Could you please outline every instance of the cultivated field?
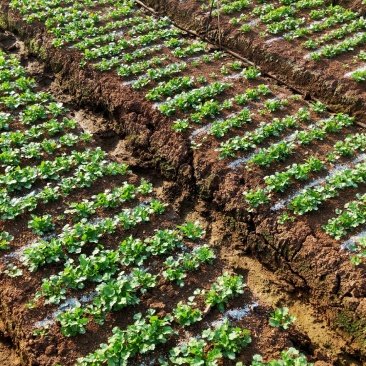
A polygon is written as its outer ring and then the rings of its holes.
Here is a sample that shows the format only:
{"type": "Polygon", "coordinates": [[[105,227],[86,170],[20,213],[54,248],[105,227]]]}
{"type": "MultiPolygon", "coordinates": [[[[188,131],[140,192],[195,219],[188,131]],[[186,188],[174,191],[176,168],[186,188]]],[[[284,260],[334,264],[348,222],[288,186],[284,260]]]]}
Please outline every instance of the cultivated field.
{"type": "Polygon", "coordinates": [[[0,68],[1,262],[0,304],[3,323],[0,333],[16,347],[21,360],[8,359],[6,366],[21,363],[25,365],[301,365],[362,365],[366,358],[366,287],[365,276],[366,166],[365,97],[366,23],[363,4],[329,4],[323,0],[277,1],[116,1],[4,0],[0,2],[0,68]]]}

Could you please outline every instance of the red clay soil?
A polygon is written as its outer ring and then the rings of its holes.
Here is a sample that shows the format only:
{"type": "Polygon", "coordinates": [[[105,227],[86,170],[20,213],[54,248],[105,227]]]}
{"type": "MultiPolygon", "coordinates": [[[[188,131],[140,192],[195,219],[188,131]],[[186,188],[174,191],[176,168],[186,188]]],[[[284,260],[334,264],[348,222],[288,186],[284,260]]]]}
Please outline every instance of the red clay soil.
{"type": "MultiPolygon", "coordinates": [[[[365,83],[357,83],[345,75],[344,63],[352,61],[352,57],[346,56],[340,56],[335,59],[328,59],[316,62],[303,57],[309,52],[299,45],[304,41],[300,39],[289,42],[280,37],[273,36],[264,38],[260,36],[263,26],[259,26],[250,32],[245,34],[229,23],[230,17],[223,14],[220,17],[220,37],[218,31],[218,23],[215,17],[208,18],[208,12],[200,9],[202,3],[195,0],[190,0],[182,2],[177,0],[142,0],[141,2],[158,12],[167,16],[178,26],[195,32],[214,44],[218,45],[220,40],[221,45],[256,64],[263,73],[268,73],[292,88],[299,91],[308,98],[319,99],[335,111],[346,112],[358,117],[360,121],[366,122],[363,112],[366,106],[366,88],[365,83]]],[[[354,10],[360,11],[359,2],[354,2],[354,10]]],[[[348,8],[350,3],[346,1],[342,5],[348,8]]],[[[233,15],[239,16],[241,12],[233,15]]],[[[358,47],[352,55],[356,54],[358,47]]]]}
{"type": "MultiPolygon", "coordinates": [[[[245,188],[256,186],[269,171],[247,171],[242,167],[235,170],[228,168],[227,161],[220,161],[213,149],[218,143],[208,139],[199,150],[190,151],[188,135],[171,133],[169,120],[164,117],[145,100],[143,95],[122,84],[113,73],[100,73],[88,66],[84,69],[79,69],[80,55],[73,49],[53,49],[50,38],[41,24],[27,25],[16,12],[9,10],[6,2],[2,0],[0,8],[1,25],[18,34],[32,53],[42,58],[56,74],[63,88],[73,95],[75,103],[88,105],[99,111],[103,111],[113,122],[102,134],[115,133],[126,139],[128,148],[141,169],[146,167],[155,168],[177,184],[169,193],[173,201],[178,198],[174,191],[178,187],[186,193],[179,202],[186,206],[188,194],[194,202],[201,198],[205,200],[203,212],[209,222],[214,224],[217,214],[223,215],[224,224],[220,234],[224,244],[243,254],[249,254],[266,265],[287,283],[289,293],[314,305],[331,326],[339,330],[347,340],[347,346],[344,352],[358,360],[366,360],[366,352],[363,345],[366,314],[366,267],[356,269],[350,265],[348,255],[340,250],[339,244],[324,234],[320,227],[327,215],[347,197],[343,197],[326,208],[324,218],[314,214],[303,217],[288,225],[277,225],[276,216],[265,208],[253,213],[248,212],[242,194],[245,188]]],[[[365,105],[364,92],[359,86],[352,87],[342,79],[335,79],[335,75],[328,74],[328,65],[324,63],[324,75],[316,76],[315,65],[304,61],[288,61],[295,53],[287,43],[275,44],[263,50],[264,45],[253,34],[247,39],[232,36],[231,31],[228,27],[222,38],[225,44],[260,65],[263,70],[275,74],[279,79],[327,102],[335,109],[350,111],[359,117],[365,105]]],[[[164,1],[153,1],[158,9],[181,25],[199,31],[205,22],[197,16],[193,21],[194,10],[190,2],[164,1]]],[[[36,352],[34,360],[40,357],[39,353],[57,358],[67,357],[68,352],[75,347],[75,355],[85,351],[89,346],[82,343],[81,338],[63,343],[63,349],[37,349],[39,339],[24,335],[26,352],[36,352]]],[[[29,315],[29,310],[12,306],[20,299],[26,300],[30,295],[24,287],[16,291],[10,291],[1,298],[2,304],[7,310],[9,317],[26,319],[29,315]]],[[[315,147],[323,155],[330,145],[329,141],[315,147]]],[[[41,280],[36,276],[28,279],[35,285],[41,280]]],[[[209,37],[214,40],[217,32],[210,30],[209,37]]],[[[359,128],[353,127],[348,132],[356,132],[359,128]]],[[[117,319],[111,318],[109,325],[117,319]]]]}

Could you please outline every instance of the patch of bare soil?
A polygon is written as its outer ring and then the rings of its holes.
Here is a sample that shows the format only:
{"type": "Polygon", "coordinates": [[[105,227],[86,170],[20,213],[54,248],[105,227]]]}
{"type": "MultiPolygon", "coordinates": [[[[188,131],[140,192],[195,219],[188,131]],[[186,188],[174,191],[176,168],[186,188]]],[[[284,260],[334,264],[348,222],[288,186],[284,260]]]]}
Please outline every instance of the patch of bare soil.
{"type": "Polygon", "coordinates": [[[21,361],[15,350],[15,348],[12,342],[11,338],[8,334],[2,321],[0,315],[0,364],[3,366],[19,366],[21,365],[21,361]]]}

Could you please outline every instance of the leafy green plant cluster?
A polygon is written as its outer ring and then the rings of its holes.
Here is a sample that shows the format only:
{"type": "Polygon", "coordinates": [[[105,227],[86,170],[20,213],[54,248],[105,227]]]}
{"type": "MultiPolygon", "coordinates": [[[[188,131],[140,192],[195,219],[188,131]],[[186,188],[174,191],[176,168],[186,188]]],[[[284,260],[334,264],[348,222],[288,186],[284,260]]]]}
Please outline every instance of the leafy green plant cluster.
{"type": "MultiPolygon", "coordinates": [[[[293,31],[289,34],[291,35],[304,24],[306,20],[306,17],[299,16],[299,12],[303,11],[307,9],[317,8],[325,5],[324,0],[300,0],[298,1],[281,1],[279,5],[270,4],[258,5],[252,11],[252,16],[257,15],[260,21],[266,24],[266,34],[278,34],[287,31],[293,31]]],[[[284,35],[286,39],[293,39],[287,36],[288,32],[284,35]]]]}
{"type": "Polygon", "coordinates": [[[222,137],[229,132],[230,129],[234,127],[237,128],[241,127],[243,124],[250,123],[251,121],[251,114],[249,110],[247,109],[242,109],[239,113],[229,118],[222,120],[216,120],[214,121],[212,126],[208,132],[217,138],[218,138],[222,137]]]}
{"type": "Polygon", "coordinates": [[[311,107],[312,110],[317,113],[321,113],[326,111],[327,109],[327,107],[322,103],[318,101],[314,103],[313,103],[311,107]]]}
{"type": "Polygon", "coordinates": [[[283,192],[284,190],[288,188],[290,179],[294,179],[302,181],[309,179],[309,174],[313,172],[317,172],[325,169],[325,165],[320,159],[313,156],[309,156],[311,157],[305,159],[303,163],[299,164],[295,163],[290,166],[286,167],[285,171],[281,172],[276,172],[275,174],[268,176],[264,178],[266,183],[269,190],[277,192],[279,191],[283,192]]]}
{"type": "Polygon", "coordinates": [[[225,14],[230,14],[236,12],[241,11],[249,7],[250,3],[250,1],[246,0],[237,0],[223,4],[219,11],[221,11],[225,14]]]}
{"type": "Polygon", "coordinates": [[[366,32],[361,32],[354,35],[336,44],[332,44],[326,45],[322,47],[315,52],[309,54],[309,56],[312,60],[317,61],[321,60],[324,57],[328,58],[332,58],[338,55],[346,52],[351,51],[356,47],[360,46],[366,43],[366,32]]]}
{"type": "Polygon", "coordinates": [[[136,75],[144,72],[150,67],[148,66],[160,65],[166,60],[166,56],[154,56],[154,54],[161,50],[163,46],[161,45],[150,45],[147,47],[142,47],[128,53],[125,53],[95,62],[93,65],[97,70],[104,72],[118,67],[118,71],[121,76],[126,77],[132,75],[136,75]],[[153,57],[149,60],[143,60],[140,62],[137,60],[143,59],[147,56],[151,56],[153,57]]]}
{"type": "Polygon", "coordinates": [[[88,318],[84,316],[83,317],[84,313],[79,304],[70,310],[65,312],[60,315],[58,315],[57,319],[61,325],[61,330],[62,334],[68,337],[73,336],[77,334],[83,334],[87,331],[85,328],[88,322],[88,318]]]}
{"type": "Polygon", "coordinates": [[[206,50],[207,44],[206,42],[200,41],[193,41],[192,43],[187,46],[183,48],[179,47],[175,48],[172,53],[175,57],[181,58],[193,55],[199,53],[203,52],[206,50]]]}
{"type": "MultiPolygon", "coordinates": [[[[289,349],[281,352],[281,359],[277,360],[272,360],[267,363],[263,363],[263,358],[259,355],[255,355],[252,362],[251,366],[308,366],[312,366],[312,363],[308,363],[306,357],[294,348],[290,347],[289,349]]],[[[235,366],[243,366],[241,362],[235,366]]]]}
{"type": "MultiPolygon", "coordinates": [[[[209,133],[213,135],[217,138],[223,137],[231,128],[236,127],[241,127],[243,124],[251,122],[251,112],[247,109],[242,109],[239,113],[231,117],[222,120],[218,120],[214,121],[209,133]]],[[[272,93],[268,86],[261,83],[257,88],[251,89],[247,89],[245,93],[234,96],[234,100],[238,105],[243,105],[247,104],[249,100],[254,100],[258,98],[263,95],[264,96],[270,95],[272,93]]]]}
{"type": "MultiPolygon", "coordinates": [[[[54,3],[52,7],[42,1],[32,5],[28,0],[14,0],[12,6],[20,9],[26,20],[30,22],[36,20],[43,21],[51,34],[54,36],[53,43],[55,47],[61,47],[68,43],[83,53],[84,58],[80,64],[83,68],[92,61],[96,61],[91,65],[101,71],[106,71],[115,68],[121,76],[126,77],[143,73],[138,79],[128,83],[135,89],[140,89],[153,82],[163,79],[168,79],[184,70],[187,66],[185,62],[174,63],[170,57],[183,58],[205,52],[207,44],[201,41],[195,41],[191,42],[181,37],[182,33],[178,28],[172,26],[168,18],[158,18],[144,15],[135,5],[133,1],[104,2],[105,8],[101,11],[97,2],[89,0],[82,4],[78,2],[64,4],[54,3]],[[164,46],[170,50],[167,55],[159,56],[157,54],[164,46]]],[[[202,54],[202,62],[208,62],[222,57],[220,52],[215,52],[210,55],[202,54]]],[[[164,89],[164,94],[178,91],[164,89]]],[[[157,96],[152,98],[161,98],[157,96]]]]}
{"type": "Polygon", "coordinates": [[[203,246],[194,248],[192,252],[190,253],[179,254],[176,258],[172,257],[173,256],[168,257],[164,263],[168,267],[163,273],[164,277],[171,281],[175,281],[179,286],[184,286],[184,280],[187,271],[197,270],[201,264],[206,263],[211,264],[215,257],[213,250],[209,249],[209,245],[203,245],[203,246]]]}
{"type": "Polygon", "coordinates": [[[184,236],[190,239],[194,240],[203,238],[206,232],[205,231],[200,225],[198,221],[194,222],[188,221],[181,225],[177,226],[177,227],[184,236]]]}
{"type": "Polygon", "coordinates": [[[191,89],[195,84],[195,77],[182,76],[182,77],[173,78],[168,81],[164,81],[159,83],[159,85],[153,88],[146,94],[146,98],[150,100],[156,101],[161,100],[164,96],[171,97],[176,93],[180,92],[185,89],[191,89]]]}
{"type": "Polygon", "coordinates": [[[75,47],[79,49],[84,50],[84,56],[86,60],[94,60],[99,58],[103,58],[109,56],[116,56],[122,51],[132,48],[139,47],[143,47],[148,45],[156,41],[156,40],[165,39],[165,40],[176,37],[181,34],[180,30],[176,28],[170,28],[166,29],[153,30],[143,35],[140,35],[129,39],[123,38],[117,36],[106,45],[95,48],[94,46],[92,49],[90,43],[98,42],[98,38],[95,38],[87,44],[83,40],[83,42],[75,45],[75,47]]]}
{"type": "Polygon", "coordinates": [[[173,312],[175,320],[182,326],[185,327],[195,323],[198,321],[202,320],[202,312],[197,308],[193,308],[196,304],[194,301],[194,296],[192,296],[188,298],[187,304],[184,304],[181,300],[173,311],[173,312]]]}
{"type": "MultiPolygon", "coordinates": [[[[268,24],[266,28],[268,33],[271,34],[275,35],[290,30],[296,29],[300,27],[301,25],[305,23],[305,19],[304,18],[300,18],[294,19],[293,17],[289,17],[280,21],[274,22],[270,24],[268,24]]],[[[322,2],[322,0],[318,1],[322,2]]]]}
{"type": "Polygon", "coordinates": [[[362,82],[366,80],[366,70],[357,70],[351,74],[351,77],[357,82],[362,82]]]}
{"type": "Polygon", "coordinates": [[[8,232],[4,231],[2,231],[0,235],[0,250],[5,250],[10,248],[10,243],[14,238],[14,236],[10,235],[8,232]]]}
{"type": "Polygon", "coordinates": [[[274,98],[276,99],[272,99],[265,101],[264,105],[269,112],[273,113],[279,110],[281,110],[290,103],[287,99],[280,99],[274,98]]]}
{"type": "Polygon", "coordinates": [[[19,268],[15,265],[11,263],[9,264],[8,264],[7,268],[8,269],[4,270],[5,275],[6,274],[10,277],[17,277],[22,276],[23,272],[23,270],[19,268]]]}
{"type": "Polygon", "coordinates": [[[298,127],[298,119],[294,116],[287,116],[281,119],[275,118],[269,123],[261,122],[257,128],[253,131],[248,131],[241,137],[236,136],[222,143],[218,149],[217,149],[220,153],[220,158],[222,159],[230,156],[235,157],[237,150],[241,150],[246,151],[250,149],[255,148],[257,144],[261,144],[264,140],[272,136],[279,136],[281,132],[287,129],[296,128],[298,127]]]}
{"type": "Polygon", "coordinates": [[[69,259],[66,261],[64,270],[57,275],[52,275],[48,278],[43,279],[41,289],[41,295],[46,298],[46,303],[59,303],[60,300],[65,298],[65,296],[67,289],[83,289],[86,281],[100,282],[109,280],[113,274],[117,271],[118,267],[119,257],[118,252],[107,250],[101,250],[97,248],[89,255],[81,254],[78,259],[78,265],[75,265],[73,260],[69,259]]]}
{"type": "Polygon", "coordinates": [[[302,181],[308,179],[310,173],[321,171],[326,168],[325,164],[319,159],[312,156],[304,160],[306,162],[299,164],[295,163],[288,167],[283,171],[275,173],[269,176],[263,177],[267,187],[263,188],[251,189],[248,191],[243,192],[245,200],[249,203],[252,208],[255,208],[262,204],[269,202],[272,192],[285,192],[296,179],[302,181]]]}
{"type": "Polygon", "coordinates": [[[68,155],[64,154],[60,157],[52,161],[44,161],[37,167],[31,167],[8,169],[8,175],[4,175],[0,177],[1,181],[9,183],[8,188],[1,188],[0,198],[2,219],[13,219],[26,211],[30,212],[34,210],[42,200],[45,203],[56,200],[61,196],[65,197],[73,190],[77,188],[88,187],[97,179],[107,175],[123,175],[127,173],[128,169],[127,165],[103,160],[105,154],[99,147],[94,150],[86,149],[84,153],[75,151],[68,155]],[[16,189],[31,188],[36,179],[45,179],[56,180],[57,184],[51,184],[47,185],[35,194],[31,193],[21,197],[12,197],[9,193],[16,189]],[[60,176],[61,171],[66,172],[72,170],[73,165],[75,168],[71,176],[65,177],[60,176]]]}
{"type": "Polygon", "coordinates": [[[261,74],[259,70],[253,66],[251,66],[248,68],[243,70],[241,74],[247,79],[250,80],[254,80],[258,78],[261,74]]]}
{"type": "MultiPolygon", "coordinates": [[[[165,229],[166,230],[158,230],[154,236],[146,238],[143,242],[139,239],[134,239],[131,235],[120,243],[118,250],[107,250],[96,248],[90,255],[82,254],[78,257],[78,264],[72,259],[67,259],[65,263],[64,268],[58,275],[53,275],[43,280],[40,295],[46,298],[46,303],[56,303],[65,298],[66,291],[69,289],[80,289],[84,288],[86,281],[96,282],[98,283],[109,280],[117,271],[120,264],[127,266],[133,264],[142,265],[146,259],[152,255],[155,256],[166,254],[183,245],[182,238],[177,231],[165,229]]],[[[200,253],[208,262],[211,253],[200,253]]],[[[52,252],[50,258],[46,257],[46,261],[55,260],[54,256],[56,252],[52,252]]],[[[63,259],[63,253],[59,246],[58,259],[63,259]]],[[[39,252],[39,248],[33,252],[34,257],[39,252]]],[[[39,260],[45,260],[44,256],[39,258],[39,260]]]]}
{"type": "MultiPolygon", "coordinates": [[[[155,66],[160,66],[167,58],[165,55],[163,56],[155,56],[148,60],[144,60],[136,62],[130,64],[124,63],[120,63],[119,59],[115,58],[111,66],[111,60],[106,61],[102,61],[96,66],[99,70],[101,68],[106,69],[110,69],[115,63],[116,67],[118,65],[117,71],[118,75],[119,75],[125,78],[145,73],[149,70],[155,66]]],[[[159,50],[158,46],[150,47],[150,52],[155,52],[159,50]]],[[[164,69],[164,72],[168,72],[169,69],[164,69]]],[[[144,80],[147,78],[143,76],[144,80]]],[[[149,79],[145,82],[148,83],[149,79]]]]}
{"type": "Polygon", "coordinates": [[[215,82],[211,84],[191,91],[185,92],[175,95],[172,99],[165,102],[159,106],[160,111],[165,115],[170,116],[174,114],[177,109],[187,112],[191,108],[197,109],[200,105],[201,106],[205,99],[211,98],[223,92],[232,86],[228,83],[215,82]]]}
{"type": "Polygon", "coordinates": [[[355,19],[348,23],[343,25],[340,27],[330,31],[317,39],[313,40],[309,45],[308,43],[309,41],[303,43],[306,48],[314,49],[319,47],[324,43],[343,38],[344,37],[355,32],[366,29],[366,19],[362,18],[355,19]]]}
{"type": "Polygon", "coordinates": [[[329,199],[339,195],[339,191],[349,187],[353,187],[357,188],[359,184],[365,182],[366,178],[366,163],[358,163],[353,169],[349,168],[338,172],[327,177],[325,185],[320,185],[302,190],[297,196],[290,200],[287,207],[296,214],[302,215],[313,210],[317,210],[320,204],[329,199]]]}
{"type": "Polygon", "coordinates": [[[334,153],[338,156],[354,156],[356,151],[360,152],[365,151],[366,147],[366,134],[362,133],[354,133],[356,134],[349,135],[342,141],[343,140],[337,141],[334,145],[334,153]]]}
{"type": "Polygon", "coordinates": [[[55,226],[55,225],[50,214],[46,214],[41,216],[33,215],[34,214],[31,215],[32,219],[28,222],[28,228],[32,228],[32,232],[35,234],[42,235],[47,232],[52,231],[54,230],[55,226]]]}
{"type": "MultiPolygon", "coordinates": [[[[87,256],[83,253],[79,257],[79,265],[74,265],[71,259],[66,261],[64,270],[57,275],[53,275],[48,279],[43,280],[41,291],[37,293],[35,301],[42,296],[46,298],[46,303],[59,303],[61,299],[65,299],[68,289],[80,289],[84,287],[86,281],[90,281],[100,283],[96,288],[97,295],[93,300],[91,304],[80,310],[80,304],[57,316],[61,326],[62,333],[67,336],[71,336],[85,332],[85,328],[91,315],[96,323],[102,324],[108,312],[119,310],[126,306],[139,303],[138,291],[142,294],[156,285],[156,275],[152,275],[137,268],[133,268],[131,273],[127,275],[122,272],[115,279],[114,276],[119,267],[119,263],[130,264],[138,257],[140,265],[150,255],[162,255],[182,245],[181,237],[178,231],[168,230],[158,230],[155,236],[145,239],[145,254],[130,251],[125,248],[133,249],[137,246],[131,246],[132,242],[142,241],[129,238],[122,242],[118,251],[95,249],[92,255],[87,256]],[[125,259],[130,253],[134,258],[125,259]]],[[[195,269],[199,260],[209,262],[215,257],[206,245],[193,251],[195,257],[190,262],[186,260],[185,267],[195,269]]],[[[181,323],[186,315],[190,320],[199,318],[200,311],[192,311],[192,315],[183,305],[177,308],[177,316],[181,317],[181,323]]],[[[194,305],[190,301],[189,306],[194,305]]]]}
{"type": "Polygon", "coordinates": [[[156,276],[138,269],[134,269],[131,275],[125,275],[122,271],[117,278],[112,278],[101,283],[97,286],[96,291],[98,294],[93,300],[91,304],[84,308],[79,304],[58,315],[56,319],[60,322],[62,334],[68,337],[72,337],[79,333],[84,334],[86,331],[86,326],[89,322],[89,315],[92,316],[95,322],[102,325],[108,312],[119,310],[127,306],[139,303],[138,291],[143,294],[150,288],[156,286],[156,276]]]}
{"type": "MultiPolygon", "coordinates": [[[[173,365],[217,365],[217,361],[226,358],[233,360],[236,358],[236,354],[238,353],[252,341],[248,330],[237,327],[232,327],[227,319],[213,329],[209,328],[202,331],[200,339],[192,337],[188,342],[171,349],[169,360],[173,365]]],[[[161,359],[160,360],[161,365],[169,365],[169,363],[161,359]]]]}
{"type": "Polygon", "coordinates": [[[154,214],[158,215],[164,212],[166,205],[156,200],[152,200],[148,205],[140,204],[131,209],[124,209],[118,214],[113,217],[108,217],[95,223],[89,222],[84,219],[72,226],[68,224],[64,226],[62,232],[56,237],[49,240],[40,240],[33,246],[24,250],[22,260],[28,267],[30,271],[34,271],[44,264],[60,260],[63,256],[63,247],[70,253],[80,253],[83,246],[87,243],[98,243],[101,236],[105,234],[113,234],[119,226],[128,229],[135,226],[140,222],[145,222],[150,220],[150,215],[154,214]],[[46,246],[48,249],[44,250],[46,246]]]}
{"type": "Polygon", "coordinates": [[[145,195],[152,192],[152,185],[144,180],[143,179],[139,187],[125,182],[123,182],[119,187],[115,187],[111,190],[108,189],[91,197],[91,199],[84,199],[80,202],[71,202],[68,206],[69,208],[65,210],[65,214],[72,214],[74,217],[74,221],[79,221],[80,219],[87,218],[96,212],[97,208],[115,208],[122,203],[135,199],[138,193],[145,195]]]}
{"type": "Polygon", "coordinates": [[[289,310],[286,306],[282,308],[276,309],[275,311],[270,314],[269,323],[271,326],[279,328],[288,329],[291,325],[296,319],[296,317],[292,316],[289,314],[289,310]]]}
{"type": "Polygon", "coordinates": [[[351,256],[351,264],[357,266],[365,262],[366,254],[366,239],[363,237],[361,237],[353,243],[350,248],[351,249],[353,253],[351,256]]]}
{"type": "MultiPolygon", "coordinates": [[[[249,211],[257,207],[262,204],[268,203],[270,200],[272,192],[285,192],[296,180],[304,181],[309,179],[309,174],[317,172],[327,169],[327,162],[328,158],[321,160],[311,155],[309,158],[305,159],[303,163],[295,163],[287,167],[282,171],[278,171],[271,175],[264,177],[264,181],[267,185],[263,188],[251,189],[247,191],[243,192],[245,199],[250,205],[249,211]]],[[[358,151],[365,151],[366,147],[366,140],[363,133],[356,133],[358,134],[349,135],[343,140],[338,141],[333,145],[333,150],[327,154],[335,159],[341,156],[353,156],[358,151]]],[[[285,211],[284,221],[293,220],[285,211]]],[[[334,230],[337,230],[338,223],[334,223],[334,230]]],[[[338,229],[342,232],[342,228],[338,229]]]]}
{"type": "Polygon", "coordinates": [[[164,230],[157,230],[155,235],[147,238],[143,241],[139,239],[134,239],[130,236],[123,240],[119,246],[119,250],[122,256],[121,259],[121,263],[125,265],[135,264],[138,265],[142,265],[144,261],[152,255],[163,255],[168,253],[175,249],[183,246],[182,237],[177,231],[166,229],[164,230]]]}
{"type": "Polygon", "coordinates": [[[23,159],[36,159],[38,160],[48,154],[53,154],[59,149],[63,147],[70,147],[91,140],[91,134],[85,132],[79,136],[65,131],[70,128],[75,128],[75,121],[64,118],[61,122],[54,119],[47,121],[41,125],[36,125],[24,132],[16,131],[3,132],[0,138],[0,163],[3,167],[12,166],[18,166],[23,159]],[[52,136],[56,134],[63,133],[57,140],[46,136],[40,141],[35,141],[47,133],[52,136]]]}
{"type": "Polygon", "coordinates": [[[153,81],[157,81],[164,78],[169,78],[175,75],[180,73],[187,68],[186,62],[176,62],[160,68],[149,68],[145,74],[141,76],[135,81],[131,84],[134,89],[140,89],[146,86],[153,81]]]}
{"type": "Polygon", "coordinates": [[[337,217],[330,218],[327,223],[323,227],[328,234],[338,240],[349,232],[353,230],[366,222],[366,194],[357,193],[356,195],[357,199],[346,203],[343,210],[338,208],[335,211],[337,217]]]}
{"type": "Polygon", "coordinates": [[[315,140],[322,140],[330,133],[336,133],[349,126],[354,123],[354,118],[350,117],[346,114],[340,113],[329,118],[318,121],[315,125],[309,126],[307,130],[295,131],[292,140],[288,142],[282,141],[271,145],[267,148],[262,148],[248,160],[248,164],[256,164],[263,167],[269,167],[272,162],[277,161],[282,161],[284,160],[293,153],[296,146],[309,144],[315,140]]]}
{"type": "Polygon", "coordinates": [[[210,307],[217,306],[220,311],[223,312],[225,308],[225,305],[231,298],[236,297],[244,292],[244,287],[246,286],[243,282],[243,277],[240,275],[230,275],[227,271],[223,275],[218,277],[216,281],[211,287],[209,291],[201,290],[196,290],[195,293],[196,294],[204,295],[206,304],[210,307]]]}
{"type": "Polygon", "coordinates": [[[160,318],[154,314],[154,310],[149,309],[145,318],[139,313],[134,315],[135,322],[123,330],[117,327],[113,328],[112,335],[108,340],[108,344],[101,344],[100,349],[82,358],[78,359],[77,365],[83,366],[107,363],[110,364],[117,364],[123,366],[127,366],[130,359],[137,354],[145,354],[154,350],[158,344],[165,343],[174,332],[171,326],[172,317],[170,315],[160,318]]]}
{"type": "MultiPolygon", "coordinates": [[[[284,36],[287,40],[291,40],[295,38],[299,38],[312,35],[328,29],[342,23],[354,20],[358,15],[357,13],[343,7],[339,5],[331,5],[325,8],[311,10],[309,14],[309,19],[316,20],[309,25],[305,25],[304,27],[299,27],[288,33],[284,36]]],[[[318,42],[310,38],[309,41],[314,42],[316,46],[318,42]]],[[[329,33],[337,32],[337,29],[335,29],[329,33]]]]}

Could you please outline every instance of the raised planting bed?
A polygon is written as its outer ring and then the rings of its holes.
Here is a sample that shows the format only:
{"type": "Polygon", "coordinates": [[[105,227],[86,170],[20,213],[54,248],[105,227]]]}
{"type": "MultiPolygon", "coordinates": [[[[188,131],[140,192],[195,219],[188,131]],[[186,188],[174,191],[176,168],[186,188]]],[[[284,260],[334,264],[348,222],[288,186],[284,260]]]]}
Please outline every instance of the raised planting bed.
{"type": "MultiPolygon", "coordinates": [[[[307,364],[306,357],[295,350],[294,346],[307,349],[309,360],[315,359],[314,350],[308,337],[292,325],[295,320],[286,307],[274,309],[259,300],[245,284],[243,276],[235,272],[221,256],[219,243],[207,231],[213,230],[207,221],[188,221],[200,215],[192,210],[185,214],[185,221],[165,200],[174,191],[174,199],[178,198],[179,187],[150,176],[158,187],[147,181],[147,174],[133,174],[124,163],[114,161],[109,154],[97,146],[97,141],[73,119],[81,113],[60,103],[40,82],[32,78],[16,57],[0,52],[1,76],[1,130],[1,179],[6,181],[2,186],[1,223],[1,302],[1,338],[12,340],[22,360],[9,356],[2,365],[101,365],[114,363],[121,365],[160,365],[205,362],[229,364],[259,362],[277,357],[307,364]],[[14,103],[9,106],[10,96],[14,103]]],[[[328,357],[318,351],[316,359],[328,357]]],[[[66,97],[58,94],[57,99],[66,97]]]]}
{"type": "Polygon", "coordinates": [[[365,106],[365,87],[363,51],[365,46],[365,30],[364,5],[351,7],[347,2],[338,5],[323,0],[295,1],[214,1],[191,0],[182,2],[175,0],[166,0],[154,1],[144,0],[143,3],[153,8],[161,14],[167,15],[179,26],[192,30],[218,45],[222,45],[254,63],[265,73],[269,73],[289,86],[314,99],[319,99],[334,110],[350,113],[362,119],[365,106]]]}
{"type": "MultiPolygon", "coordinates": [[[[136,169],[155,166],[187,193],[178,203],[184,208],[189,196],[193,200],[204,199],[204,213],[215,225],[216,215],[221,215],[220,244],[234,249],[238,256],[248,253],[257,258],[287,282],[289,291],[316,307],[333,328],[341,332],[347,341],[340,352],[359,361],[364,359],[365,279],[364,250],[361,238],[364,228],[363,217],[355,219],[341,232],[332,229],[332,224],[346,216],[350,206],[362,209],[365,187],[365,136],[359,118],[342,113],[331,113],[323,103],[309,101],[263,74],[256,68],[212,47],[199,39],[195,39],[170,24],[166,17],[156,18],[131,2],[82,4],[77,2],[60,5],[56,2],[13,3],[14,9],[2,1],[3,26],[20,34],[31,51],[44,59],[57,74],[63,86],[75,95],[76,101],[105,111],[113,121],[110,129],[127,139],[125,143],[136,159],[136,169]],[[352,255],[358,267],[350,265],[350,252],[341,248],[351,245],[357,250],[352,255]]],[[[177,197],[171,192],[173,202],[177,197]]]]}

